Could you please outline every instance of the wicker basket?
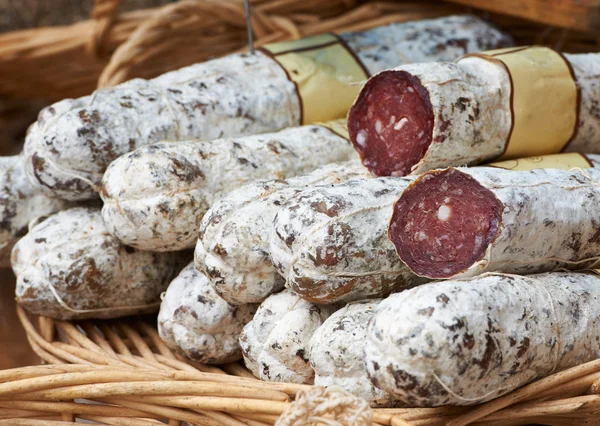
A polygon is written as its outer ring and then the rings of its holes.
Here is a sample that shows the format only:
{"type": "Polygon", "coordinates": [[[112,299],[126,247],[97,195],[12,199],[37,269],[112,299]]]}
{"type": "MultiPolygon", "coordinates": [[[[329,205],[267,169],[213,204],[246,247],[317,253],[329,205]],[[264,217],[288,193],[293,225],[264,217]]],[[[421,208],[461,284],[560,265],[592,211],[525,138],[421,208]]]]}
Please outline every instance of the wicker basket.
{"type": "Polygon", "coordinates": [[[64,322],[42,317],[31,318],[19,307],[18,314],[33,349],[48,365],[0,371],[0,424],[21,425],[63,425],[81,418],[109,425],[155,425],[162,421],[174,426],[184,422],[201,425],[263,426],[268,425],[302,425],[309,424],[418,426],[483,424],[488,425],[517,425],[535,423],[554,425],[594,425],[600,422],[600,360],[581,365],[538,381],[500,398],[476,407],[381,409],[370,409],[365,402],[339,391],[297,384],[263,382],[254,378],[242,365],[237,363],[216,367],[194,363],[175,354],[161,341],[152,322],[140,318],[106,321],[64,322]]]}
{"type": "MultiPolygon", "coordinates": [[[[255,426],[317,423],[333,425],[463,425],[472,423],[513,425],[535,423],[555,425],[600,424],[600,360],[588,363],[528,385],[508,395],[476,407],[421,409],[371,409],[362,401],[342,392],[304,385],[262,382],[256,379],[239,363],[218,367],[194,363],[175,354],[159,339],[154,318],[133,318],[111,321],[64,322],[42,317],[30,317],[20,308],[18,313],[32,348],[47,365],[0,371],[0,424],[21,425],[66,425],[82,419],[108,425],[132,425],[179,424],[255,426]]],[[[91,20],[66,27],[26,30],[0,36],[0,96],[58,98],[89,94],[96,86],[107,87],[134,77],[150,77],[209,58],[245,48],[246,36],[242,1],[186,0],[154,10],[144,10],[117,15],[118,0],[97,0],[91,20]]],[[[440,2],[361,2],[350,0],[253,0],[253,27],[257,45],[329,31],[344,31],[368,28],[386,23],[428,18],[466,10],[440,2]]],[[[487,16],[513,34],[519,43],[545,44],[573,52],[599,50],[595,37],[524,22],[515,18],[487,16]]]]}

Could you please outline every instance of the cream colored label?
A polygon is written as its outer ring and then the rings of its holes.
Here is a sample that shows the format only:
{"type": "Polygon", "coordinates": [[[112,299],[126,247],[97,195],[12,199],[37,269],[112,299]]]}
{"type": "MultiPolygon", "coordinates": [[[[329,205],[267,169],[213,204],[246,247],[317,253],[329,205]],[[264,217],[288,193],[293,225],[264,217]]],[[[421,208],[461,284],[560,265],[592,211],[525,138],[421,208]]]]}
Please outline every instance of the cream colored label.
{"type": "Polygon", "coordinates": [[[577,122],[578,97],[576,85],[569,66],[561,55],[553,50],[545,47],[529,46],[530,47],[499,49],[475,55],[486,58],[501,61],[509,71],[512,86],[511,103],[513,126],[505,151],[499,160],[558,153],[562,151],[573,135],[577,122]]]}
{"type": "Polygon", "coordinates": [[[542,156],[529,157],[490,163],[490,166],[506,169],[520,171],[525,171],[537,169],[562,169],[567,170],[575,168],[590,168],[594,167],[593,165],[585,156],[578,153],[565,153],[561,154],[557,154],[542,156]]]}
{"type": "Polygon", "coordinates": [[[346,119],[340,119],[327,122],[319,122],[315,123],[315,124],[329,129],[340,136],[344,138],[350,140],[349,136],[346,119]]]}
{"type": "Polygon", "coordinates": [[[262,48],[272,55],[287,72],[291,80],[295,82],[297,86],[302,105],[302,124],[309,124],[319,121],[327,121],[345,117],[348,110],[357,96],[361,85],[355,84],[367,79],[368,75],[360,63],[339,39],[331,33],[299,40],[270,44],[262,48]]]}

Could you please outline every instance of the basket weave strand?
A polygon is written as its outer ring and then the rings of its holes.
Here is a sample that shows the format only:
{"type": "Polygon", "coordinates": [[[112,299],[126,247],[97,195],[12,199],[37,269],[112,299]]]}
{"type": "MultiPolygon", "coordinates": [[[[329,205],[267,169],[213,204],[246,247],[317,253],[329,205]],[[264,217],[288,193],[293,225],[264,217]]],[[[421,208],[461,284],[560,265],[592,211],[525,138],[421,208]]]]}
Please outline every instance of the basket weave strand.
{"type": "Polygon", "coordinates": [[[102,47],[107,34],[115,20],[118,7],[120,3],[120,0],[95,0],[95,4],[91,14],[91,18],[95,24],[92,30],[86,49],[89,56],[99,59],[104,52],[102,52],[102,47]]]}
{"type": "Polygon", "coordinates": [[[0,371],[0,424],[24,425],[49,424],[72,424],[78,419],[92,420],[107,425],[150,425],[163,420],[175,425],[184,422],[202,425],[264,426],[269,425],[287,425],[304,424],[306,418],[316,423],[342,426],[355,423],[356,415],[370,417],[373,425],[392,426],[446,425],[460,426],[474,423],[488,425],[516,425],[536,422],[550,425],[597,424],[600,413],[600,360],[589,362],[538,381],[497,399],[476,407],[441,407],[437,408],[359,409],[349,397],[322,388],[290,383],[268,383],[256,379],[239,363],[220,366],[208,366],[186,360],[166,347],[152,324],[138,319],[70,323],[42,317],[30,317],[19,307],[18,314],[33,348],[49,365],[29,367],[0,371]]]}

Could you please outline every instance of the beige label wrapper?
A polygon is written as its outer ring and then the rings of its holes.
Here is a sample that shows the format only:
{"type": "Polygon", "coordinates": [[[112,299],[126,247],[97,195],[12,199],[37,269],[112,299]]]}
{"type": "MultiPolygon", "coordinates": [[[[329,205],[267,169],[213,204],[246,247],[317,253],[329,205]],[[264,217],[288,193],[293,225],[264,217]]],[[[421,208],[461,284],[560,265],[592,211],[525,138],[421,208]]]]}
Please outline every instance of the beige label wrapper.
{"type": "Polygon", "coordinates": [[[357,96],[361,85],[355,84],[367,79],[369,74],[360,62],[338,37],[332,34],[325,34],[299,40],[289,41],[265,45],[262,49],[265,53],[273,57],[286,71],[289,77],[296,85],[301,103],[302,113],[301,124],[310,124],[319,121],[328,121],[345,117],[349,108],[357,96]]]}
{"type": "Polygon", "coordinates": [[[577,123],[578,107],[578,89],[570,65],[560,53],[545,47],[529,46],[527,47],[499,49],[466,56],[475,56],[501,63],[508,71],[511,81],[511,105],[512,127],[504,153],[497,159],[501,160],[558,153],[562,151],[574,135],[577,123]]]}
{"type": "Polygon", "coordinates": [[[314,124],[327,128],[333,132],[346,139],[350,140],[347,125],[346,119],[340,119],[327,122],[318,122],[314,124]]]}
{"type": "Polygon", "coordinates": [[[578,153],[560,153],[562,154],[557,154],[542,156],[529,157],[490,163],[489,166],[505,169],[519,171],[525,171],[537,169],[543,169],[547,168],[568,170],[575,168],[594,168],[593,164],[583,155],[578,153]]]}

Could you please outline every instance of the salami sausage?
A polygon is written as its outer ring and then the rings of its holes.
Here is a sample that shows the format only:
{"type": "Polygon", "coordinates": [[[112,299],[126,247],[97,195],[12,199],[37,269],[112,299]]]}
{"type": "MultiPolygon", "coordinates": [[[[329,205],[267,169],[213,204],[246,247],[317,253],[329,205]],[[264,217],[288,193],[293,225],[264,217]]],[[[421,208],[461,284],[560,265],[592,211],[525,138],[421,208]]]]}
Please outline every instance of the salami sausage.
{"type": "Polygon", "coordinates": [[[165,74],[153,80],[135,79],[113,88],[97,90],[93,95],[77,99],[64,100],[43,110],[27,136],[24,150],[27,160],[27,172],[31,180],[47,191],[66,199],[82,199],[93,198],[108,165],[118,157],[145,145],[165,140],[175,141],[196,138],[211,140],[226,136],[234,136],[272,131],[298,124],[300,111],[294,85],[275,61],[263,54],[259,53],[255,55],[237,54],[195,65],[165,74]],[[88,159],[83,165],[81,158],[88,159]]]}
{"type": "Polygon", "coordinates": [[[125,244],[145,250],[156,251],[171,251],[194,247],[197,237],[197,231],[203,216],[213,203],[228,192],[244,184],[260,179],[284,179],[291,176],[307,173],[322,165],[333,162],[350,160],[356,155],[345,138],[322,126],[313,125],[287,129],[277,133],[208,142],[198,142],[162,143],[146,146],[123,156],[113,162],[107,170],[102,182],[103,217],[109,231],[125,244]]]}
{"type": "Polygon", "coordinates": [[[378,305],[368,328],[365,347],[367,371],[375,386],[412,405],[430,407],[444,405],[470,405],[493,399],[539,378],[596,359],[600,356],[600,342],[598,335],[600,317],[596,314],[600,308],[600,278],[592,273],[555,273],[525,276],[491,273],[467,280],[453,280],[428,284],[392,295],[378,305]]]}
{"type": "Polygon", "coordinates": [[[241,351],[238,340],[243,327],[251,320],[258,305],[232,306],[217,295],[209,284],[206,276],[195,269],[192,262],[183,269],[179,275],[171,282],[163,298],[158,318],[158,330],[161,338],[169,347],[198,362],[210,364],[221,364],[235,361],[241,358],[241,351]]]}
{"type": "Polygon", "coordinates": [[[372,406],[383,407],[396,406],[401,405],[387,393],[375,387],[367,377],[364,354],[364,349],[367,330],[367,326],[373,315],[376,307],[380,299],[350,303],[332,314],[314,333],[309,343],[309,355],[310,363],[315,372],[314,385],[327,387],[332,386],[340,387],[351,393],[368,401],[372,406]]]}
{"type": "Polygon", "coordinates": [[[19,238],[26,234],[29,222],[41,216],[45,216],[64,209],[70,206],[66,201],[49,198],[33,187],[26,177],[24,170],[24,158],[20,155],[18,156],[0,157],[0,267],[10,267],[10,254],[14,245],[19,238]]]}
{"type": "MultiPolygon", "coordinates": [[[[351,181],[346,183],[316,188],[308,188],[292,197],[279,208],[271,231],[269,252],[273,263],[292,289],[303,298],[316,303],[328,303],[383,296],[391,292],[403,289],[422,282],[406,266],[397,256],[395,247],[388,237],[388,227],[395,203],[413,178],[409,176],[403,178],[385,177],[351,181]]],[[[600,156],[570,153],[492,163],[494,167],[518,170],[529,170],[542,167],[588,168],[600,165],[600,156]]]]}
{"type": "Polygon", "coordinates": [[[394,244],[401,260],[417,275],[432,278],[444,278],[474,276],[487,271],[496,271],[521,274],[551,271],[559,268],[582,269],[594,264],[600,251],[599,223],[600,211],[600,169],[513,171],[482,167],[478,168],[452,168],[429,172],[422,175],[406,189],[395,205],[389,228],[389,238],[394,244]]]}
{"type": "Polygon", "coordinates": [[[349,301],[382,296],[421,282],[399,259],[392,244],[387,237],[387,230],[394,203],[410,182],[409,178],[383,178],[352,180],[343,184],[308,189],[291,198],[281,206],[275,218],[270,238],[270,250],[272,261],[287,283],[297,294],[309,301],[323,304],[349,301]]]}
{"type": "Polygon", "coordinates": [[[99,209],[78,207],[58,212],[32,227],[27,235],[17,242],[12,252],[12,267],[17,278],[16,291],[17,301],[32,313],[61,319],[110,318],[141,313],[156,312],[159,306],[159,296],[166,288],[168,283],[190,259],[189,254],[183,252],[161,253],[143,252],[121,244],[108,233],[103,223],[99,209]]]}
{"type": "Polygon", "coordinates": [[[308,355],[308,347],[309,341],[315,331],[335,309],[331,307],[315,305],[304,300],[288,289],[268,297],[259,307],[253,319],[244,328],[240,337],[240,343],[246,367],[257,377],[265,381],[303,383],[313,383],[314,372],[309,362],[308,355]]]}
{"type": "Polygon", "coordinates": [[[498,158],[505,159],[570,151],[600,153],[600,117],[597,100],[600,96],[600,54],[562,55],[544,48],[523,49],[510,54],[506,60],[503,56],[468,56],[454,64],[441,62],[403,65],[393,70],[384,71],[373,77],[365,84],[349,113],[348,124],[351,139],[365,166],[377,176],[401,176],[447,166],[472,165],[498,158]],[[558,70],[544,75],[550,61],[558,70]],[[510,65],[516,56],[516,64],[510,65]]]}
{"type": "Polygon", "coordinates": [[[436,61],[452,61],[468,53],[513,46],[514,42],[509,34],[500,31],[492,25],[473,15],[456,15],[432,19],[400,23],[382,26],[366,31],[345,33],[340,36],[349,47],[359,58],[371,75],[403,63],[416,63],[436,61]]]}
{"type": "Polygon", "coordinates": [[[271,294],[280,291],[284,288],[284,280],[276,271],[269,257],[269,236],[276,213],[285,201],[303,189],[312,186],[339,183],[349,179],[367,176],[366,169],[357,161],[346,163],[336,163],[319,168],[311,174],[284,180],[258,181],[233,191],[216,203],[205,215],[200,226],[199,237],[195,253],[196,267],[207,274],[211,285],[219,295],[232,304],[259,303],[271,294]]]}
{"type": "MultiPolygon", "coordinates": [[[[69,199],[95,198],[104,171],[113,160],[126,153],[155,142],[197,139],[212,140],[276,131],[287,127],[344,117],[358,89],[347,83],[361,81],[369,75],[403,63],[427,60],[452,60],[465,53],[511,45],[510,37],[475,17],[466,15],[416,22],[394,24],[362,32],[353,32],[327,38],[335,40],[316,47],[323,49],[324,54],[313,57],[294,56],[292,65],[282,59],[283,52],[279,52],[277,58],[272,57],[274,46],[268,46],[252,55],[245,53],[231,55],[171,72],[152,80],[135,79],[113,88],[99,90],[90,96],[58,102],[42,111],[27,137],[25,145],[27,172],[32,182],[59,197],[69,199]],[[300,71],[318,69],[324,59],[323,72],[314,72],[298,84],[291,80],[300,71]],[[312,90],[309,95],[299,95],[310,80],[319,85],[319,78],[325,78],[322,90],[312,90]],[[328,55],[333,42],[338,48],[340,55],[328,55]],[[348,71],[349,63],[357,70],[356,76],[348,71]],[[337,102],[335,109],[322,107],[337,102]]],[[[292,51],[302,52],[307,39],[290,44],[292,51]]]]}

